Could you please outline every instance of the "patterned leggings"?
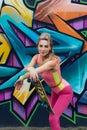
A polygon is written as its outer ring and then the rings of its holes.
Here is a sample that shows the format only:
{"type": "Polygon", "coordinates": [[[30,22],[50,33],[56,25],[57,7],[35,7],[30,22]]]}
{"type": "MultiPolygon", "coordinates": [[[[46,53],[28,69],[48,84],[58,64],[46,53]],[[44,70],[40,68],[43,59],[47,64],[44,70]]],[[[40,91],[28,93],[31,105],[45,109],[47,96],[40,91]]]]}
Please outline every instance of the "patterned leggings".
{"type": "Polygon", "coordinates": [[[50,126],[52,130],[61,130],[60,125],[60,117],[64,111],[68,106],[70,103],[72,99],[73,93],[71,86],[66,86],[68,87],[65,87],[62,91],[57,94],[53,91],[52,90],[51,99],[51,104],[53,109],[55,113],[56,114],[50,114],[49,116],[49,120],[50,126]]]}

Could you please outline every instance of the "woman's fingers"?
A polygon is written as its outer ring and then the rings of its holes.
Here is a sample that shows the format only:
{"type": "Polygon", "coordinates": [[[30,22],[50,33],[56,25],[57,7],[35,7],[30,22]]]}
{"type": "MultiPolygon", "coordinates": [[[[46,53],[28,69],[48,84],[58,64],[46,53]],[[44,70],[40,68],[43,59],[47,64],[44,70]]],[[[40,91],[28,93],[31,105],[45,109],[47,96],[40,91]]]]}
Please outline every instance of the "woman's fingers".
{"type": "Polygon", "coordinates": [[[30,80],[34,82],[36,82],[38,80],[38,76],[35,70],[36,69],[32,69],[30,72],[30,80]]]}
{"type": "Polygon", "coordinates": [[[23,82],[24,81],[20,81],[18,80],[15,84],[15,86],[14,84],[15,88],[19,90],[22,86],[23,82]]]}
{"type": "Polygon", "coordinates": [[[34,82],[36,82],[38,80],[38,76],[35,72],[33,75],[30,75],[30,80],[34,82]]]}
{"type": "Polygon", "coordinates": [[[21,86],[19,85],[15,87],[17,88],[15,89],[20,90],[21,86]]]}

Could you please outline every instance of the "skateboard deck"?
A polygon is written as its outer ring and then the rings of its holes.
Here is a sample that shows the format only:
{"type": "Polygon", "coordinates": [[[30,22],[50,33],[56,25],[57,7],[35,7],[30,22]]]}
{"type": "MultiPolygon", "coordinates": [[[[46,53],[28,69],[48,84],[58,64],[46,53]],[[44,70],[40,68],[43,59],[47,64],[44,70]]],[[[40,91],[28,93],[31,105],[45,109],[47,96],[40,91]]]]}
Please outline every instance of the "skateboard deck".
{"type": "Polygon", "coordinates": [[[51,106],[50,101],[48,97],[42,84],[42,82],[43,80],[40,81],[39,79],[38,81],[34,83],[34,88],[35,86],[36,91],[38,94],[41,100],[43,101],[44,105],[48,112],[54,113],[54,112],[51,106]]]}
{"type": "Polygon", "coordinates": [[[34,87],[31,89],[30,90],[31,82],[28,82],[28,80],[26,78],[23,82],[23,84],[21,88],[19,89],[21,90],[17,90],[15,87],[13,94],[14,98],[15,97],[23,106],[34,91],[35,89],[35,87],[34,87]]]}
{"type": "Polygon", "coordinates": [[[48,97],[46,93],[42,84],[42,79],[40,82],[39,78],[37,82],[33,82],[29,79],[25,79],[23,82],[23,84],[21,88],[19,89],[21,90],[17,90],[16,87],[16,85],[13,93],[13,96],[23,105],[25,105],[26,102],[33,92],[36,90],[36,91],[40,98],[42,102],[41,105],[46,108],[47,111],[53,113],[54,113],[52,108],[48,97]]]}

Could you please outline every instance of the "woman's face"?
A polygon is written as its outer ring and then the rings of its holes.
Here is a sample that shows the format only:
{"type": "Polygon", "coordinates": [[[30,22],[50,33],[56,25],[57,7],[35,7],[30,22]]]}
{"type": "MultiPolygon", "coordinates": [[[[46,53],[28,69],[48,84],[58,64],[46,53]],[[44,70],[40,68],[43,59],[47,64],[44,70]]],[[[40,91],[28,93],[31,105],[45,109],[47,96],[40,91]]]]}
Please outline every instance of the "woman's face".
{"type": "Polygon", "coordinates": [[[51,49],[50,43],[46,40],[40,40],[38,46],[38,51],[43,57],[47,55],[48,55],[51,49]]]}

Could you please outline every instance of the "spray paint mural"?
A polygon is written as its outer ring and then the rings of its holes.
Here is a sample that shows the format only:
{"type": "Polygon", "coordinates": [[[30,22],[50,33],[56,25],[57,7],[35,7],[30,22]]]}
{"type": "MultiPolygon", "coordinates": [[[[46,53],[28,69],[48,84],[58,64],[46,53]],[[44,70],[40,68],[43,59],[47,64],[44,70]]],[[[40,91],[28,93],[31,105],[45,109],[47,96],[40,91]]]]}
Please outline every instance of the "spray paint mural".
{"type": "Polygon", "coordinates": [[[7,103],[9,104],[9,110],[23,125],[28,126],[32,118],[39,106],[39,99],[37,93],[34,91],[32,91],[27,101],[24,105],[20,103],[17,99],[14,98],[13,94],[14,88],[14,84],[17,79],[20,75],[24,74],[24,68],[30,61],[33,55],[37,53],[36,46],[39,35],[43,32],[49,32],[53,38],[54,46],[54,50],[55,54],[59,55],[61,59],[61,69],[63,77],[70,83],[73,89],[74,93],[72,102],[63,115],[65,118],[74,124],[76,124],[76,118],[78,117],[87,119],[87,62],[87,0],[44,0],[46,1],[40,0],[4,0],[0,0],[0,104],[1,106],[7,103]]]}

